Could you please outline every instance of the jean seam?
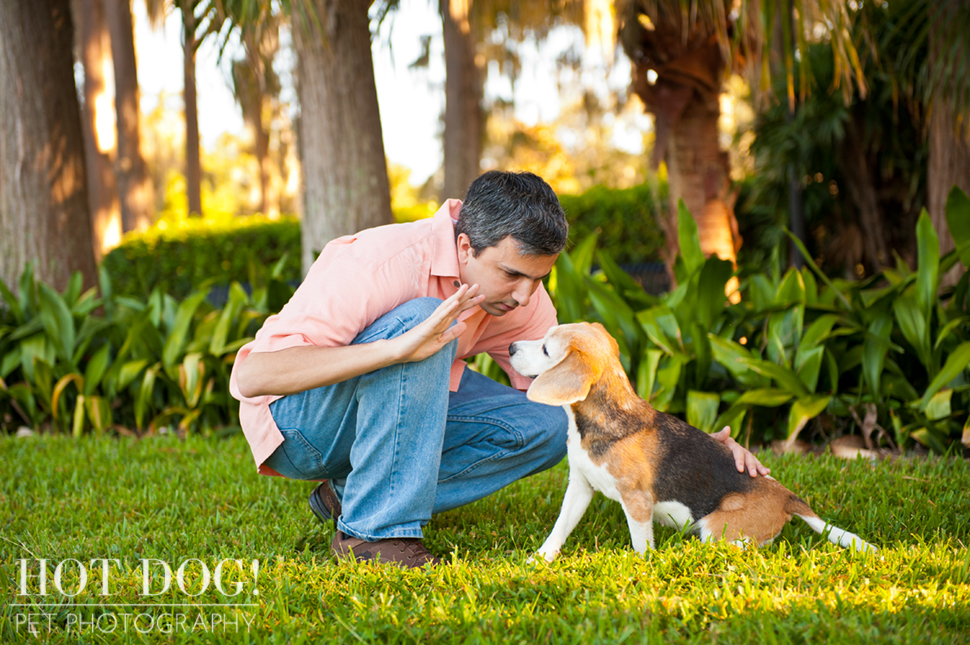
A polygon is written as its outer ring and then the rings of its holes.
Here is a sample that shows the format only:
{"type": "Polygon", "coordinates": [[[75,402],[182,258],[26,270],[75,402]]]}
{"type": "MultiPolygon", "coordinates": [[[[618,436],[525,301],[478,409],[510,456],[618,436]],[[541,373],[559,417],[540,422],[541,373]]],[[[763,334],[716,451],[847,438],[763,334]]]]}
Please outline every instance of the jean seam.
{"type": "MultiPolygon", "coordinates": [[[[320,452],[305,438],[300,430],[295,428],[280,428],[281,434],[284,432],[293,433],[294,438],[297,438],[302,447],[313,459],[317,463],[317,468],[326,474],[327,470],[323,463],[323,458],[320,452]]],[[[305,472],[294,464],[287,453],[285,447],[283,447],[284,453],[292,466],[304,476],[311,476],[311,474],[305,472]]],[[[312,473],[314,477],[318,473],[312,473]]]]}
{"type": "Polygon", "coordinates": [[[514,449],[519,450],[525,446],[525,440],[521,433],[515,428],[499,419],[482,416],[447,415],[447,419],[448,423],[452,421],[474,423],[484,423],[502,428],[507,432],[514,437],[515,441],[514,449]]]}
{"type": "Polygon", "coordinates": [[[419,529],[406,529],[393,535],[383,535],[373,534],[357,531],[348,531],[346,526],[342,521],[338,521],[338,527],[341,532],[347,535],[370,542],[387,539],[410,538],[422,538],[424,533],[419,529]]]}
{"type": "Polygon", "coordinates": [[[506,449],[496,453],[478,461],[470,465],[461,471],[444,479],[439,480],[439,483],[448,482],[466,476],[481,467],[494,461],[506,458],[506,457],[514,451],[510,449],[506,449]]]}

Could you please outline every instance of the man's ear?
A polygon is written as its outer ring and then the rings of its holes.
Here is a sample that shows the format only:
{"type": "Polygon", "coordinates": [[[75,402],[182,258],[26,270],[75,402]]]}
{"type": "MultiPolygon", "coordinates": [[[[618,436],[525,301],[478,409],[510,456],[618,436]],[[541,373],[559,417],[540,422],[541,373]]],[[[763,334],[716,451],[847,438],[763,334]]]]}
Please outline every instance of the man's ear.
{"type": "Polygon", "coordinates": [[[538,376],[529,387],[527,394],[529,400],[550,405],[562,405],[569,404],[585,399],[592,385],[599,377],[580,353],[571,349],[562,360],[551,368],[538,376]]]}

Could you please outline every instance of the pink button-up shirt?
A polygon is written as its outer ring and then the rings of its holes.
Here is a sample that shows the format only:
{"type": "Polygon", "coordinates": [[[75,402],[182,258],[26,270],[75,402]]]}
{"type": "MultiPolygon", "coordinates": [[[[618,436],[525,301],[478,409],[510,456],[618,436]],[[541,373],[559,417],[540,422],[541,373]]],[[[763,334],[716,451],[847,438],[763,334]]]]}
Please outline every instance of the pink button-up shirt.
{"type": "MultiPolygon", "coordinates": [[[[251,352],[272,352],[299,346],[345,346],[378,318],[401,304],[420,297],[448,298],[459,289],[459,268],[454,229],[462,203],[457,200],[447,200],[433,218],[410,223],[382,226],[333,240],[326,246],[291,299],[279,314],[270,316],[252,341],[238,351],[230,381],[230,392],[240,403],[240,421],[260,474],[279,475],[263,463],[284,440],[268,407],[281,396],[243,397],[236,383],[237,369],[251,352]]],[[[541,284],[527,306],[517,308],[501,317],[491,316],[478,306],[464,312],[457,319],[466,323],[467,329],[458,339],[457,357],[451,369],[449,390],[457,391],[465,365],[464,358],[486,352],[504,369],[516,389],[525,390],[532,380],[515,373],[510,364],[508,347],[512,341],[540,339],[557,322],[555,309],[541,284]]]]}

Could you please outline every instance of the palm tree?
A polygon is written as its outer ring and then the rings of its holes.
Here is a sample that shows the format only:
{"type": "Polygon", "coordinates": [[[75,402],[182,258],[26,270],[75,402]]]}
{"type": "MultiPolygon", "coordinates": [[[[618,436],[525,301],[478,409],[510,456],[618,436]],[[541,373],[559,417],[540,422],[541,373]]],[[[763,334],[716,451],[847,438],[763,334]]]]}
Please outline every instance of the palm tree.
{"type": "Polygon", "coordinates": [[[93,242],[96,259],[119,243],[122,231],[118,193],[111,157],[115,149],[116,131],[110,102],[111,94],[106,86],[104,70],[112,61],[109,36],[101,0],[72,0],[72,14],[75,19],[77,47],[84,70],[83,103],[82,112],[87,184],[92,225],[93,242]]]}
{"type": "Polygon", "coordinates": [[[130,0],[103,0],[104,17],[110,36],[112,60],[114,65],[117,148],[114,163],[120,201],[123,231],[146,229],[151,223],[153,218],[153,192],[140,142],[140,97],[135,56],[132,18],[130,0]]]}
{"type": "MultiPolygon", "coordinates": [[[[970,194],[970,4],[956,0],[909,0],[900,12],[899,28],[886,43],[879,43],[899,80],[904,95],[922,106],[928,114],[929,167],[927,173],[927,206],[940,240],[942,254],[955,248],[944,213],[947,197],[954,184],[970,194]]],[[[943,279],[943,285],[954,285],[963,269],[958,264],[943,279]]],[[[868,11],[877,10],[867,6],[868,11]]]]}
{"type": "Polygon", "coordinates": [[[847,100],[854,86],[864,94],[865,84],[856,50],[849,33],[849,13],[843,1],[817,2],[802,0],[779,3],[772,1],[738,3],[731,0],[617,0],[616,5],[620,41],[633,64],[633,89],[655,117],[656,141],[651,162],[655,168],[665,160],[669,177],[671,209],[661,218],[666,237],[668,267],[672,264],[678,248],[674,213],[680,198],[697,219],[703,250],[734,262],[740,242],[733,212],[734,196],[730,190],[728,156],[718,145],[719,96],[725,76],[734,71],[746,72],[750,78],[759,78],[753,70],[760,70],[759,88],[768,89],[771,75],[770,55],[778,26],[784,41],[784,69],[788,79],[788,99],[791,106],[811,88],[811,72],[804,57],[799,63],[800,83],[796,92],[792,41],[805,52],[810,35],[829,38],[838,66],[837,80],[847,100]],[[796,5],[797,21],[788,19],[796,5]]]}

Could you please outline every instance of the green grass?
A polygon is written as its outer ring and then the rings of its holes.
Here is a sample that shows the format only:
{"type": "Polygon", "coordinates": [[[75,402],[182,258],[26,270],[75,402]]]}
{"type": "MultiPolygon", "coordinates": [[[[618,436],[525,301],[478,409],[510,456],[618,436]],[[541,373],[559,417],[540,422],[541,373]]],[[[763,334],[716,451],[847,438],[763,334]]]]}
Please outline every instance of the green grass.
{"type": "MultiPolygon", "coordinates": [[[[643,559],[632,552],[620,506],[598,495],[555,564],[527,564],[555,521],[565,484],[566,463],[475,504],[434,518],[425,536],[428,547],[453,563],[433,571],[402,571],[378,565],[338,563],[329,556],[330,527],[315,521],[305,502],[313,483],[257,476],[246,444],[239,435],[223,440],[155,438],[145,440],[0,437],[0,565],[4,604],[0,619],[0,641],[65,643],[176,642],[332,643],[374,642],[629,643],[655,642],[787,643],[970,642],[970,469],[966,461],[934,458],[873,465],[825,458],[767,458],[772,473],[827,519],[880,547],[873,557],[832,546],[796,519],[770,547],[741,549],[725,544],[708,545],[668,529],[657,530],[657,550],[643,559]],[[100,570],[92,572],[84,592],[71,599],[60,595],[48,573],[48,595],[17,596],[20,558],[46,558],[52,567],[64,559],[118,558],[123,564],[110,577],[111,597],[100,596],[100,570]],[[176,589],[157,596],[141,597],[140,557],[164,560],[174,569],[191,557],[205,561],[211,570],[221,558],[242,559],[241,571],[229,563],[224,589],[242,581],[242,592],[234,598],[218,593],[213,584],[196,598],[176,589]],[[176,634],[148,627],[148,617],[108,634],[91,627],[67,629],[68,621],[114,612],[120,622],[125,611],[161,616],[163,608],[77,607],[103,603],[249,603],[246,608],[167,608],[188,617],[176,634]],[[253,624],[190,630],[198,613],[245,616],[253,624]],[[51,632],[44,617],[35,638],[16,622],[29,612],[50,614],[51,632]],[[60,606],[27,608],[11,606],[29,601],[60,606]],[[261,563],[255,585],[252,560],[261,563]]],[[[66,563],[61,587],[69,593],[78,586],[77,567],[66,563]]],[[[200,590],[198,564],[189,564],[186,589],[200,590]]]]}

